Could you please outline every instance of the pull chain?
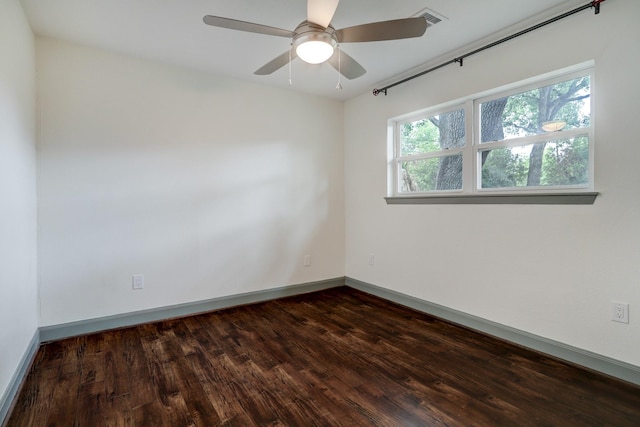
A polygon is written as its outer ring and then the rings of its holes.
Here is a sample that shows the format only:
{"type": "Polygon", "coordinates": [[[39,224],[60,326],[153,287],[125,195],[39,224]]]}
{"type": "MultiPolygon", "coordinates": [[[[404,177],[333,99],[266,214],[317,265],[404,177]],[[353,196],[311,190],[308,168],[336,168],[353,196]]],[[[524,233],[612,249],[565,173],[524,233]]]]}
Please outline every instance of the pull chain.
{"type": "Polygon", "coordinates": [[[293,45],[292,43],[289,52],[289,62],[288,66],[289,70],[289,86],[292,86],[292,53],[293,45]]]}
{"type": "Polygon", "coordinates": [[[339,44],[337,47],[338,53],[338,81],[336,86],[336,90],[342,90],[341,79],[341,56],[340,52],[341,52],[339,44]]]}

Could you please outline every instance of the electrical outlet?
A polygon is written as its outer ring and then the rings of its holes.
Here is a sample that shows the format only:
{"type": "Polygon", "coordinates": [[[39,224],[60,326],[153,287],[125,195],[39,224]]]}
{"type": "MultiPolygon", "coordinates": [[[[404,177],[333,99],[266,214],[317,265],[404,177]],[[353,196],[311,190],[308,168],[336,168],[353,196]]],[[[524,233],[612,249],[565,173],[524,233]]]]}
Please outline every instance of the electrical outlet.
{"type": "Polygon", "coordinates": [[[303,264],[306,268],[307,267],[311,265],[311,259],[310,255],[305,255],[303,260],[303,264]]]}
{"type": "Polygon", "coordinates": [[[132,289],[135,290],[143,289],[144,287],[144,275],[142,274],[137,274],[132,276],[132,289]]]}
{"type": "Polygon", "coordinates": [[[371,254],[370,253],[368,263],[371,267],[372,266],[375,264],[375,255],[371,254]]]}
{"type": "Polygon", "coordinates": [[[611,302],[611,308],[612,306],[611,320],[614,321],[624,323],[629,323],[629,305],[626,303],[611,302]]]}

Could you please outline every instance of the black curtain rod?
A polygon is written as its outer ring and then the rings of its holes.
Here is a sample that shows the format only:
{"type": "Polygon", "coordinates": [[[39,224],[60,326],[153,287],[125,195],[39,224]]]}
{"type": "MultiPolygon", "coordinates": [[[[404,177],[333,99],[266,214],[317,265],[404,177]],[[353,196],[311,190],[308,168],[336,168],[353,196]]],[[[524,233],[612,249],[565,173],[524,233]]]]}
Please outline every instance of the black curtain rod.
{"type": "Polygon", "coordinates": [[[383,92],[387,96],[387,90],[394,87],[424,75],[454,63],[458,63],[462,67],[464,59],[478,53],[528,33],[582,11],[591,8],[595,8],[595,14],[599,14],[600,10],[600,5],[604,0],[594,0],[589,3],[574,9],[535,25],[491,43],[463,55],[431,68],[379,89],[373,89],[373,95],[376,96],[383,92]]]}

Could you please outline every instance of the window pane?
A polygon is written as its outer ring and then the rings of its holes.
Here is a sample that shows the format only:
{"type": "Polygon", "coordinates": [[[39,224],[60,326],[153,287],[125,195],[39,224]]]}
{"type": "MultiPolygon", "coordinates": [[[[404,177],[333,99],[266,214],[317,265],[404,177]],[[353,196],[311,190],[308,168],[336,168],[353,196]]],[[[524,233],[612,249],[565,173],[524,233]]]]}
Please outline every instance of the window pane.
{"type": "Polygon", "coordinates": [[[459,110],[437,115],[407,123],[401,124],[400,135],[400,155],[405,156],[432,152],[455,148],[460,148],[465,146],[465,118],[464,109],[459,110]]]}
{"type": "Polygon", "coordinates": [[[400,192],[423,192],[441,190],[457,190],[462,189],[462,153],[457,155],[437,157],[412,161],[401,162],[400,179],[400,192]]]}
{"type": "Polygon", "coordinates": [[[480,104],[481,129],[481,143],[510,139],[565,129],[590,127],[590,76],[584,76],[563,82],[489,101],[480,104]]]}
{"type": "Polygon", "coordinates": [[[589,141],[587,135],[570,139],[561,139],[535,144],[481,151],[482,177],[481,188],[502,188],[536,186],[560,186],[589,184],[589,141]]]}

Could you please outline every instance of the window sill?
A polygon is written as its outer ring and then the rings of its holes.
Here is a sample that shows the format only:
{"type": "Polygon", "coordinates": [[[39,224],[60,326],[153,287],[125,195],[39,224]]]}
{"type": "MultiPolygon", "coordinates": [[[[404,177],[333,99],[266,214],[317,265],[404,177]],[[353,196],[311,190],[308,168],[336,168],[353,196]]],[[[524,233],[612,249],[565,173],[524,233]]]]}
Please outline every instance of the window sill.
{"type": "Polygon", "coordinates": [[[532,194],[487,194],[461,195],[440,195],[418,196],[403,196],[385,197],[386,203],[390,205],[393,204],[527,204],[550,205],[584,205],[593,204],[599,192],[582,192],[580,193],[554,193],[532,194]]]}

